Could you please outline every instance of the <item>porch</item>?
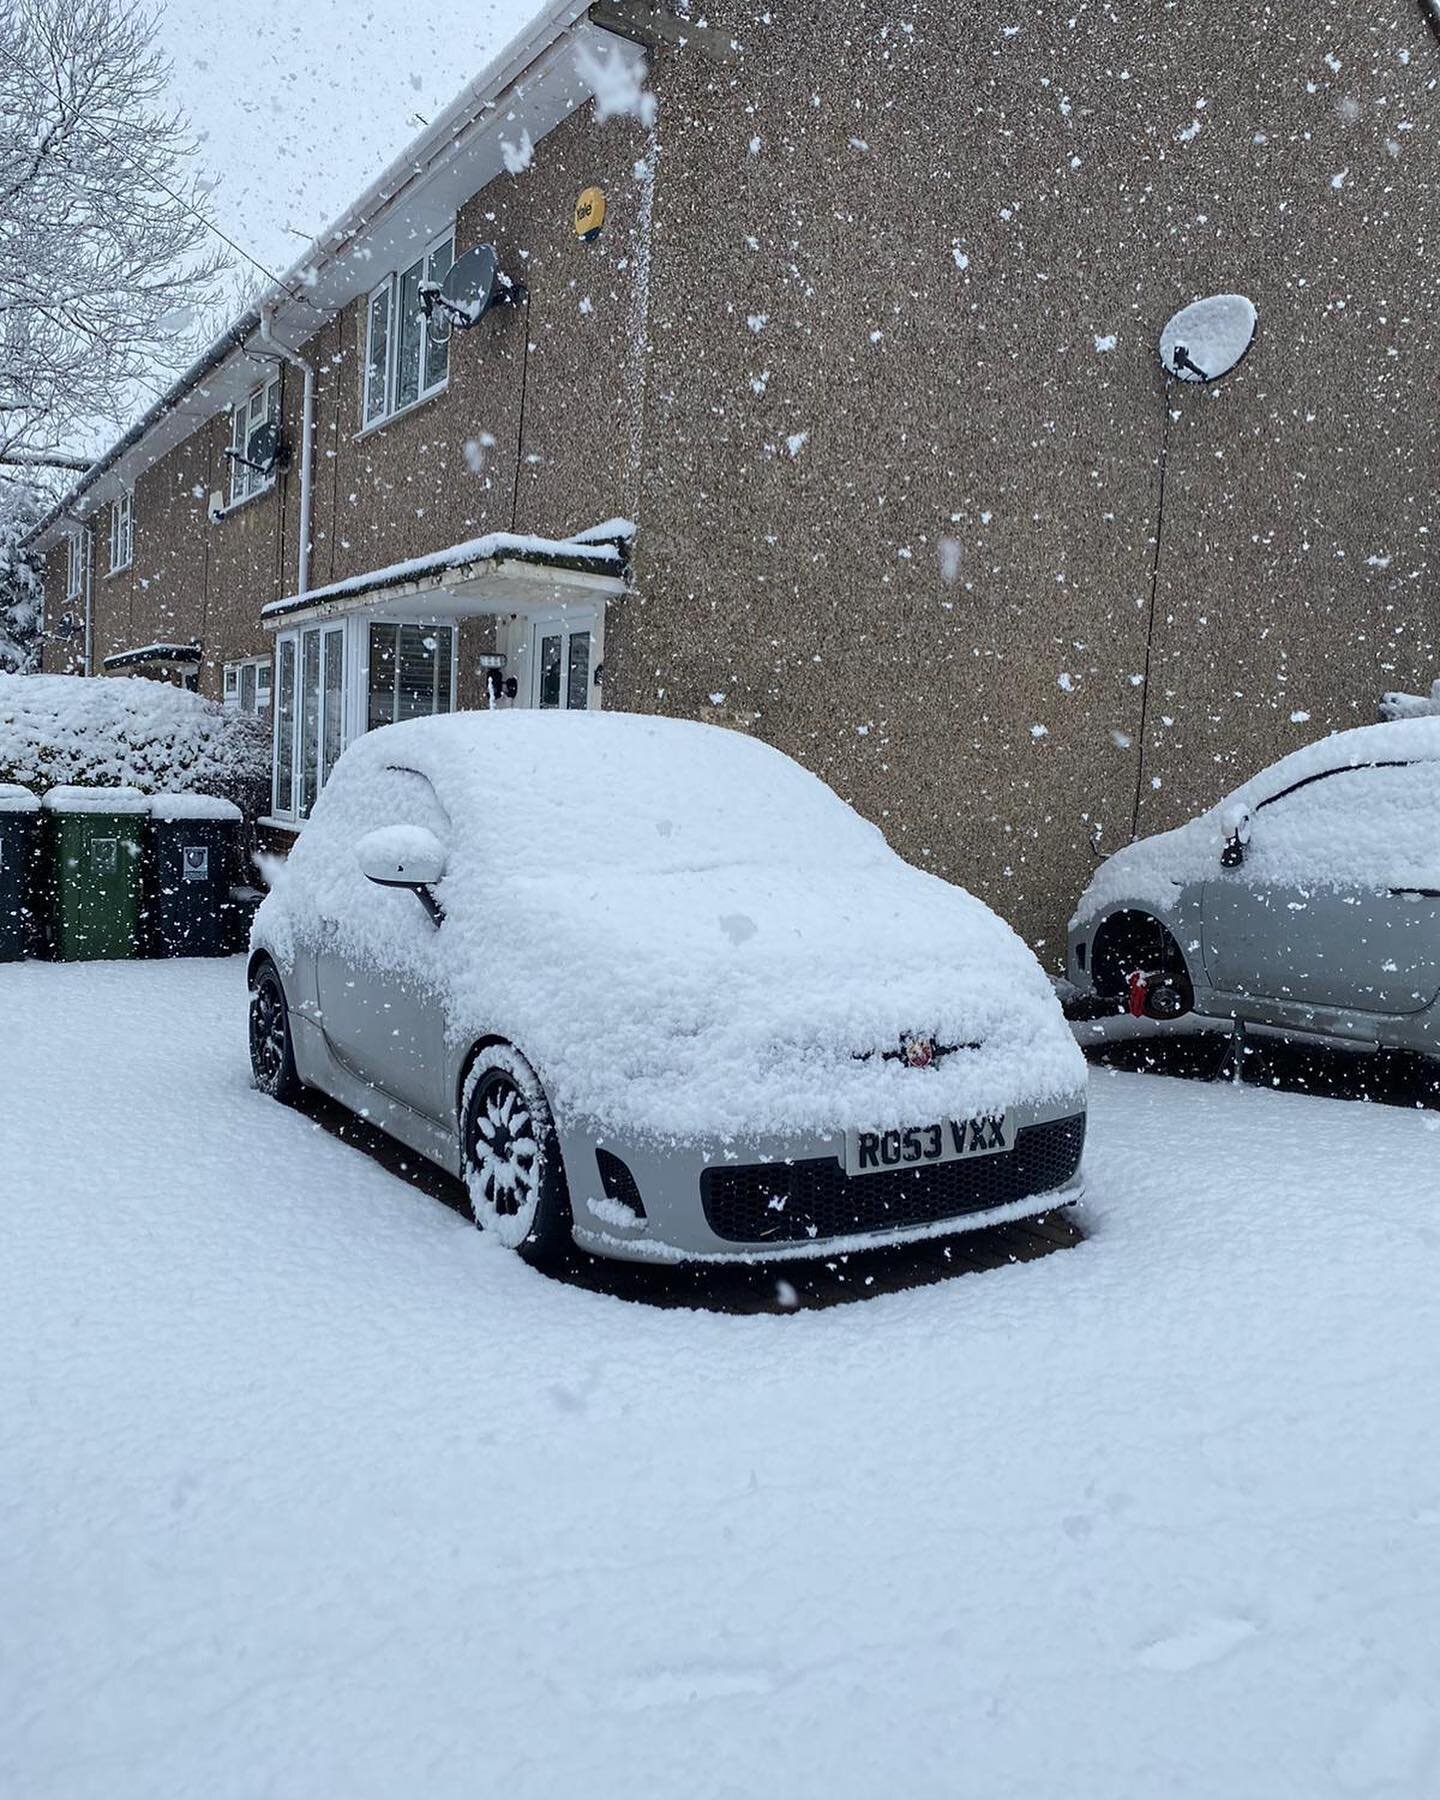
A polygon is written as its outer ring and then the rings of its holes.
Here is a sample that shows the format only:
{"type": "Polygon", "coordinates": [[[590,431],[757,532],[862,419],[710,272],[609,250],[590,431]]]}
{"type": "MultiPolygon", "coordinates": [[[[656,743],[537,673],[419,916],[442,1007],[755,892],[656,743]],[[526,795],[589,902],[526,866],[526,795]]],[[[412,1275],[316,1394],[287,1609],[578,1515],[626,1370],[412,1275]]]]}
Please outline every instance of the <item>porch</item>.
{"type": "Polygon", "coordinates": [[[271,814],[263,823],[291,832],[300,829],[346,744],[370,729],[409,718],[488,706],[583,710],[601,705],[606,602],[626,592],[631,525],[613,521],[564,541],[499,532],[274,602],[264,609],[261,620],[274,637],[273,774],[271,814]]]}

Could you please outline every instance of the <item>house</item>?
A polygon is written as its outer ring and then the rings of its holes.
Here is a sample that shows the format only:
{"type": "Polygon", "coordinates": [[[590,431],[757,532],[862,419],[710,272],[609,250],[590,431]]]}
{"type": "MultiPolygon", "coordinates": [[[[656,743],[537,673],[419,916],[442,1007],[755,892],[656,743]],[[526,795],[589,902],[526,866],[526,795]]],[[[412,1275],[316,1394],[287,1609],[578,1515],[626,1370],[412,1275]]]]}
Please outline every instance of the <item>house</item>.
{"type": "Polygon", "coordinates": [[[638,0],[549,5],[277,286],[76,484],[36,534],[47,559],[45,668],[161,675],[274,717],[273,830],[298,831],[342,744],[375,723],[454,705],[614,706],[691,715],[762,734],[830,780],[916,862],[980,892],[1051,958],[1096,851],[1178,822],[1254,768],[1322,731],[1371,719],[1380,692],[1427,687],[1436,660],[1437,410],[1440,49],[1426,6],[1328,4],[1291,23],[1272,9],[1078,6],[1071,15],[940,0],[915,10],[714,7],[699,24],[638,0]],[[1166,318],[1199,295],[1245,293],[1260,312],[1257,343],[1233,374],[1209,386],[1166,380],[1155,349],[1166,318]],[[475,246],[493,246],[505,303],[451,334],[423,309],[424,288],[475,246]]]}

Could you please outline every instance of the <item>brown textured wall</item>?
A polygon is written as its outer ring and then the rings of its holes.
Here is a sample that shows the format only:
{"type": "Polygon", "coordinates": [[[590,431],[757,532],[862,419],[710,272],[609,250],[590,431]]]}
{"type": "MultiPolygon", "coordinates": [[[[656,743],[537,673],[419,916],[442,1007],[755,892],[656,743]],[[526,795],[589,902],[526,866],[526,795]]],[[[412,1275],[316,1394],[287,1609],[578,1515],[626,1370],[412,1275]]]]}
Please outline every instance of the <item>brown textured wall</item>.
{"type": "Polygon", "coordinates": [[[1214,799],[1233,778],[1324,729],[1370,717],[1381,689],[1429,681],[1438,619],[1427,544],[1437,525],[1433,143],[1440,51],[1415,8],[1307,7],[1303,19],[1248,5],[1176,9],[1152,2],[1065,16],[997,7],[919,6],[904,29],[874,4],[834,21],[797,6],[708,14],[746,45],[739,62],[719,70],[692,51],[662,56],[652,82],[661,99],[637,592],[610,623],[607,682],[610,702],[743,720],[817,769],[880,823],[905,855],[974,887],[1054,956],[1098,826],[1108,847],[1127,838],[1139,788],[1141,830],[1155,829],[1214,799]],[[1141,719],[1166,394],[1153,347],[1168,312],[1200,292],[1249,291],[1263,314],[1260,344],[1227,385],[1172,393],[1167,488],[1143,769],[1141,719]]]}

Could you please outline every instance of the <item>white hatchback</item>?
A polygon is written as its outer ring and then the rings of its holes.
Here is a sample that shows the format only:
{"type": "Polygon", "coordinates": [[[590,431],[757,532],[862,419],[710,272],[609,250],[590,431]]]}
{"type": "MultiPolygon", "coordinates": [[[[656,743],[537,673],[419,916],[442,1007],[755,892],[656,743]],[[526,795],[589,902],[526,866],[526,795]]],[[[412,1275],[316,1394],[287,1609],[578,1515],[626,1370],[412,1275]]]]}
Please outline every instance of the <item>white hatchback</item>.
{"type": "Polygon", "coordinates": [[[908,865],[828,786],[764,743],[714,727],[653,717],[508,711],[411,721],[369,733],[346,750],[256,918],[250,963],[252,1060],[258,1085],[282,1097],[311,1084],[465,1180],[477,1222],[536,1259],[570,1246],[624,1258],[775,1258],[907,1240],[1033,1215],[1076,1199],[1085,1128],[1085,1069],[1046,978],[1022,940],[970,894],[908,865]]]}

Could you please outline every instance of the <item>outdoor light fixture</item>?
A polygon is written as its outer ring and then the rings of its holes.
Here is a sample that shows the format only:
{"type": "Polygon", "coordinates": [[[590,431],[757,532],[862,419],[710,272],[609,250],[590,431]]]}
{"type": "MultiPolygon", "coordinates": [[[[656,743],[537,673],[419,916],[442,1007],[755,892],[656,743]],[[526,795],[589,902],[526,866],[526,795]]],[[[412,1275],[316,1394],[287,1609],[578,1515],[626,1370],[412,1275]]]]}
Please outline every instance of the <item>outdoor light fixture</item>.
{"type": "Polygon", "coordinates": [[[1257,309],[1246,296],[1235,294],[1222,294],[1199,300],[1178,311],[1166,324],[1160,336],[1159,354],[1168,375],[1192,383],[1211,383],[1234,369],[1247,353],[1254,339],[1258,322],[1257,309]]]}

